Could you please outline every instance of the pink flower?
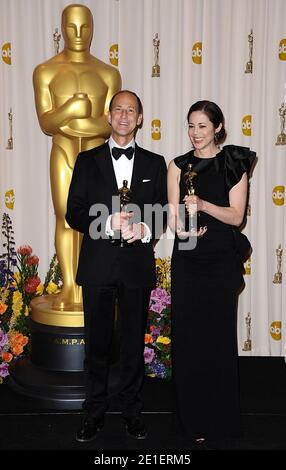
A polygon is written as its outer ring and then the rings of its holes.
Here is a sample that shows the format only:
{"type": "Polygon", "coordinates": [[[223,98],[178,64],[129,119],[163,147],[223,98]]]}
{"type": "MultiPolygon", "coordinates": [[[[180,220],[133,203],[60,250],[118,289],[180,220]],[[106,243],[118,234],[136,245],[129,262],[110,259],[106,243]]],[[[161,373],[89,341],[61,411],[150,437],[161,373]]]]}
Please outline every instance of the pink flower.
{"type": "Polygon", "coordinates": [[[146,347],[144,349],[144,358],[145,364],[151,363],[154,357],[155,353],[153,349],[146,347]]]}
{"type": "Polygon", "coordinates": [[[30,256],[32,254],[32,250],[31,246],[27,245],[23,245],[18,248],[17,253],[21,255],[26,255],[30,256]]]}
{"type": "Polygon", "coordinates": [[[29,278],[28,279],[24,286],[25,291],[30,294],[34,294],[36,292],[37,288],[41,281],[39,277],[37,276],[33,276],[29,278]]]}
{"type": "Polygon", "coordinates": [[[158,302],[158,301],[165,304],[165,305],[169,305],[171,302],[171,297],[164,288],[157,288],[151,292],[151,296],[150,299],[156,302],[158,302]]]}
{"type": "Polygon", "coordinates": [[[160,335],[161,331],[160,327],[151,326],[150,329],[151,333],[152,331],[152,336],[155,337],[160,335]]]}
{"type": "Polygon", "coordinates": [[[0,347],[3,348],[8,342],[8,336],[1,328],[0,330],[0,347]]]}
{"type": "Polygon", "coordinates": [[[6,363],[1,363],[0,366],[0,377],[4,378],[5,377],[9,375],[8,366],[8,364],[6,363]]]}
{"type": "Polygon", "coordinates": [[[33,266],[38,264],[39,262],[39,258],[37,256],[33,255],[34,256],[31,256],[27,259],[26,264],[29,266],[33,266]]]}
{"type": "Polygon", "coordinates": [[[156,313],[161,314],[165,307],[166,306],[162,303],[160,302],[156,302],[158,303],[154,303],[149,307],[149,311],[150,310],[156,313]]]}

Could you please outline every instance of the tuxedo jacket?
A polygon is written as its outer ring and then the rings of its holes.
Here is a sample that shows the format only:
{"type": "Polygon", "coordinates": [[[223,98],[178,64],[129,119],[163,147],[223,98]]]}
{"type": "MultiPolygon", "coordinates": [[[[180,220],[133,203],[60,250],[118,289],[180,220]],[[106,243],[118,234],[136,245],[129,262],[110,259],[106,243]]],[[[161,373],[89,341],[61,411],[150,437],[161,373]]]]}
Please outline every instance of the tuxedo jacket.
{"type": "MultiPolygon", "coordinates": [[[[154,238],[158,238],[161,233],[155,233],[155,228],[162,227],[162,221],[156,219],[161,217],[160,211],[154,212],[150,210],[153,205],[158,205],[156,209],[167,205],[167,185],[166,164],[163,156],[148,151],[135,144],[134,163],[131,184],[131,203],[139,208],[139,213],[135,211],[134,222],[145,222],[151,229],[152,237],[149,243],[135,242],[132,247],[113,246],[109,237],[105,233],[105,228],[107,217],[114,212],[119,212],[118,187],[111,157],[109,144],[105,143],[99,147],[80,153],[76,161],[70,186],[67,204],[66,220],[71,228],[83,233],[83,238],[80,253],[76,281],[79,285],[92,284],[99,286],[109,285],[114,276],[115,269],[120,276],[120,280],[128,287],[154,287],[156,282],[155,263],[153,245],[154,238]],[[117,211],[112,205],[112,199],[115,195],[118,204],[117,211]]],[[[166,213],[163,218],[163,223],[166,224],[166,213]]]]}

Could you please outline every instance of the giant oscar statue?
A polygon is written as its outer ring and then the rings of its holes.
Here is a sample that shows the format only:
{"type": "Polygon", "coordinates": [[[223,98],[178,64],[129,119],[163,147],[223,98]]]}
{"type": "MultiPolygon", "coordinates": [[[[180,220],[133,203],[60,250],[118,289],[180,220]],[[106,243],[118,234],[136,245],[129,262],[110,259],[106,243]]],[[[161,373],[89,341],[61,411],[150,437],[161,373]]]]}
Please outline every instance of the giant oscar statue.
{"type": "Polygon", "coordinates": [[[64,10],[62,16],[62,34],[65,41],[64,51],[36,67],[33,78],[37,113],[42,130],[47,134],[53,136],[53,144],[51,153],[50,168],[52,195],[56,218],[55,246],[64,282],[62,291],[52,304],[53,309],[60,309],[66,312],[81,309],[81,296],[80,287],[75,284],[75,278],[81,239],[79,233],[71,230],[65,221],[66,203],[73,169],[78,153],[103,144],[110,134],[110,127],[106,117],[111,97],[120,89],[121,83],[120,75],[117,69],[104,63],[90,54],[89,50],[92,36],[93,26],[92,14],[88,8],[82,5],[69,5],[64,10]]]}
{"type": "MultiPolygon", "coordinates": [[[[65,221],[66,205],[69,187],[75,162],[79,152],[101,145],[110,136],[110,127],[107,120],[109,104],[112,97],[121,87],[121,78],[117,69],[99,60],[90,53],[90,47],[93,31],[93,20],[91,11],[85,5],[74,4],[66,6],[62,14],[62,35],[64,39],[64,50],[35,68],[33,78],[37,114],[42,131],[53,137],[50,164],[51,190],[56,219],[55,247],[63,278],[63,288],[60,294],[43,296],[33,300],[32,305],[31,335],[32,349],[30,369],[34,364],[49,370],[61,371],[82,371],[82,364],[84,343],[83,336],[83,313],[80,287],[76,285],[75,278],[82,235],[72,230],[65,221]]],[[[56,383],[56,389],[61,390],[61,384],[56,383]]],[[[46,376],[39,378],[41,383],[46,380],[46,376]]],[[[32,376],[32,383],[39,381],[32,376]]],[[[14,380],[17,381],[17,375],[14,370],[14,380]]],[[[54,384],[48,384],[50,392],[54,384]]],[[[43,393],[48,394],[47,390],[43,393]]]]}

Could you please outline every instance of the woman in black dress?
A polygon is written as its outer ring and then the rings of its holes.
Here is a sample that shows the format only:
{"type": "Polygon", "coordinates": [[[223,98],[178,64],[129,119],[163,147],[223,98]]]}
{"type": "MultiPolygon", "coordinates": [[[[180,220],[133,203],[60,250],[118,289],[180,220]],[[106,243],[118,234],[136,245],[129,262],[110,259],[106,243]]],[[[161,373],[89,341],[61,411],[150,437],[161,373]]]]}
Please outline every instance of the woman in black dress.
{"type": "Polygon", "coordinates": [[[240,423],[236,311],[238,290],[243,283],[242,272],[242,264],[237,254],[234,236],[234,229],[241,225],[244,219],[248,188],[248,175],[255,157],[255,153],[244,147],[229,145],[222,149],[218,146],[225,140],[224,117],[221,110],[215,103],[208,101],[200,101],[192,105],[188,113],[188,133],[194,150],[171,161],[168,170],[168,192],[170,208],[170,226],[176,232],[172,258],[172,343],[173,375],[176,404],[176,422],[180,431],[187,437],[198,441],[220,439],[241,435],[240,423]],[[197,220],[197,229],[189,226],[197,220]]]}

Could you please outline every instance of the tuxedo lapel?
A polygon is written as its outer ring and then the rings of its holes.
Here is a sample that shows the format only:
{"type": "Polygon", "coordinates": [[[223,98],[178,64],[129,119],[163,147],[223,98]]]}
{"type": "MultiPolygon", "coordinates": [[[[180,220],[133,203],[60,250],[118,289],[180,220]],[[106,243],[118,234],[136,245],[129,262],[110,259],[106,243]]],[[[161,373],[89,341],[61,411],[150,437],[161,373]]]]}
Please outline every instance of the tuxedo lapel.
{"type": "Polygon", "coordinates": [[[97,166],[98,166],[102,176],[106,182],[107,187],[112,191],[112,194],[116,195],[118,192],[117,182],[113,166],[112,159],[110,152],[109,144],[107,142],[102,148],[101,152],[95,154],[97,166]]]}
{"type": "Polygon", "coordinates": [[[146,163],[146,161],[144,153],[140,147],[136,144],[135,146],[135,150],[134,163],[132,176],[131,185],[130,190],[131,188],[131,194],[133,191],[135,195],[136,193],[136,187],[141,184],[142,180],[142,175],[144,175],[144,170],[146,163]]]}

